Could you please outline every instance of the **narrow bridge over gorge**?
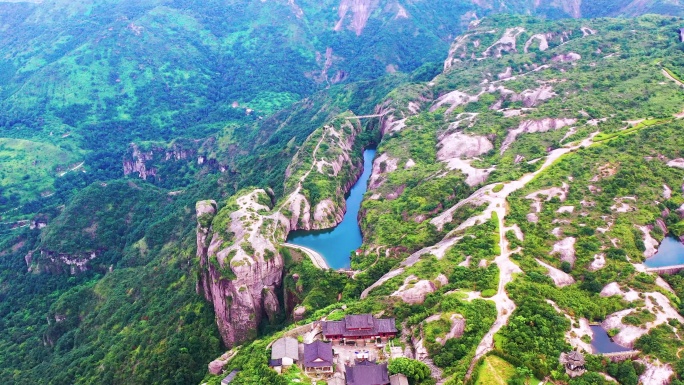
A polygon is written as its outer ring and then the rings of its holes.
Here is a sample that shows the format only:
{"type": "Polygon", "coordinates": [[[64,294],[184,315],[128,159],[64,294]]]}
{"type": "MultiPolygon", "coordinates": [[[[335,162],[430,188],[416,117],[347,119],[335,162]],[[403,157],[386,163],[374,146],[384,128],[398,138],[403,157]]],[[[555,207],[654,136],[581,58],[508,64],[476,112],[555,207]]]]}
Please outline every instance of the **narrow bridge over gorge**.
{"type": "Polygon", "coordinates": [[[665,266],[661,267],[647,268],[646,271],[649,272],[660,274],[675,274],[683,270],[684,270],[684,264],[679,265],[665,266]]]}
{"type": "Polygon", "coordinates": [[[387,111],[380,114],[364,115],[357,115],[346,117],[345,118],[349,120],[350,119],[356,119],[371,118],[382,117],[389,113],[391,111],[387,111]]]}

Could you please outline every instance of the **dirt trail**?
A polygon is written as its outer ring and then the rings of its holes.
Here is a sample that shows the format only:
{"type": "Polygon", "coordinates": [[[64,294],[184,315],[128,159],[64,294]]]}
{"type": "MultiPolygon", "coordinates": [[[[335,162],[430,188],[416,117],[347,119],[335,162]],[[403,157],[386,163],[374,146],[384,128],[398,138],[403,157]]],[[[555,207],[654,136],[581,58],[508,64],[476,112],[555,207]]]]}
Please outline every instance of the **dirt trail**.
{"type": "Polygon", "coordinates": [[[511,193],[523,187],[562,156],[583,146],[592,145],[594,133],[590,137],[575,145],[556,149],[549,154],[541,168],[533,173],[527,174],[518,180],[506,183],[499,193],[490,192],[492,199],[490,205],[496,205],[494,210],[497,214],[499,221],[499,239],[501,254],[494,260],[500,271],[500,280],[497,294],[492,299],[496,304],[498,314],[495,323],[479,344],[466,376],[466,380],[470,377],[477,361],[494,348],[493,337],[508,321],[516,306],[505,291],[505,287],[513,278],[513,273],[523,272],[510,259],[511,250],[505,237],[506,228],[503,221],[507,212],[506,200],[511,193]]]}
{"type": "Polygon", "coordinates": [[[508,321],[516,306],[514,302],[509,297],[505,289],[506,285],[512,281],[514,273],[522,273],[519,267],[510,260],[511,251],[505,235],[506,230],[503,219],[506,213],[505,197],[501,197],[505,204],[499,205],[498,203],[495,211],[498,215],[499,239],[501,254],[494,260],[500,271],[500,277],[497,294],[490,299],[495,302],[497,310],[497,319],[477,347],[475,356],[465,377],[470,378],[476,362],[494,348],[494,336],[508,321]]]}
{"type": "MultiPolygon", "coordinates": [[[[523,187],[535,177],[546,169],[562,156],[578,149],[582,146],[587,147],[593,143],[593,137],[598,133],[595,133],[578,144],[562,147],[552,151],[546,158],[543,165],[537,171],[525,175],[518,180],[506,183],[500,191],[495,193],[492,189],[500,183],[490,184],[479,189],[470,196],[445,211],[439,216],[430,221],[440,228],[447,222],[451,221],[452,216],[456,209],[462,206],[466,203],[481,199],[489,203],[488,207],[484,211],[485,215],[492,212],[496,211],[501,222],[505,215],[506,199],[513,192],[523,187]]],[[[414,253],[401,263],[399,268],[389,272],[363,291],[361,299],[366,298],[372,290],[386,282],[390,279],[404,272],[405,268],[413,265],[420,260],[421,256],[432,251],[445,249],[459,239],[453,233],[468,226],[461,225],[455,230],[446,235],[439,243],[422,249],[414,253]]],[[[505,282],[507,278],[502,270],[499,278],[505,282]]],[[[475,225],[474,221],[466,221],[470,226],[475,225]]],[[[500,231],[504,231],[503,226],[500,226],[500,231]]],[[[502,240],[506,240],[502,233],[502,240]]],[[[502,254],[505,248],[501,247],[502,254]]],[[[507,257],[503,259],[510,261],[507,257]]]]}
{"type": "MultiPolygon", "coordinates": [[[[273,223],[278,223],[280,216],[282,216],[281,210],[285,207],[291,203],[292,199],[298,195],[302,188],[302,184],[304,180],[308,177],[314,168],[317,163],[316,155],[320,147],[326,136],[326,132],[327,128],[325,127],[320,139],[313,150],[312,155],[313,160],[310,168],[305,174],[300,177],[298,181],[297,188],[291,193],[288,196],[278,208],[274,210],[272,214],[267,217],[275,222],[273,223]]],[[[274,242],[278,242],[276,238],[276,232],[278,227],[277,225],[273,227],[271,234],[271,238],[274,242]]],[[[314,258],[309,255],[314,263],[314,265],[317,265],[316,261],[314,261],[314,258]]],[[[289,220],[291,218],[286,218],[289,220]]]]}
{"type": "Polygon", "coordinates": [[[325,130],[322,134],[320,139],[316,145],[312,154],[313,161],[311,162],[311,166],[309,170],[299,179],[297,187],[279,207],[276,211],[280,212],[282,208],[289,204],[293,197],[297,195],[301,190],[303,181],[307,178],[315,167],[318,161],[316,157],[318,151],[320,147],[326,136],[325,130]]]}
{"type": "Polygon", "coordinates": [[[664,76],[673,81],[679,85],[683,87],[684,87],[684,83],[670,75],[665,69],[662,69],[661,73],[662,72],[664,76]]]}
{"type": "MultiPolygon", "coordinates": [[[[517,180],[506,183],[500,191],[494,193],[493,188],[499,183],[488,185],[478,190],[468,198],[445,211],[438,222],[444,223],[450,221],[454,211],[466,202],[476,199],[483,199],[488,202],[488,206],[483,215],[491,217],[491,213],[495,211],[498,216],[500,255],[495,258],[495,262],[500,270],[497,294],[490,299],[495,302],[497,310],[497,319],[478,345],[473,359],[466,375],[466,380],[470,377],[477,361],[494,348],[494,336],[508,321],[516,306],[505,290],[506,285],[512,281],[514,273],[522,273],[519,267],[510,260],[511,251],[504,233],[511,228],[505,227],[504,220],[507,213],[507,199],[510,194],[522,188],[562,156],[583,146],[587,147],[593,144],[593,138],[597,132],[579,143],[559,148],[549,153],[541,167],[537,171],[525,175],[517,180]]],[[[437,244],[423,249],[415,253],[402,263],[400,268],[390,271],[369,287],[362,292],[361,299],[366,298],[373,289],[381,285],[390,279],[403,273],[406,267],[410,267],[418,261],[422,255],[437,249],[444,249],[447,243],[455,243],[456,238],[452,231],[437,244]]]]}
{"type": "Polygon", "coordinates": [[[282,244],[284,246],[302,251],[304,253],[310,258],[315,267],[319,269],[325,270],[330,268],[329,266],[321,254],[310,248],[294,244],[288,243],[287,242],[282,244]]]}
{"type": "Polygon", "coordinates": [[[67,170],[60,173],[59,176],[60,177],[62,177],[68,173],[76,170],[83,166],[85,162],[84,161],[67,170]]]}

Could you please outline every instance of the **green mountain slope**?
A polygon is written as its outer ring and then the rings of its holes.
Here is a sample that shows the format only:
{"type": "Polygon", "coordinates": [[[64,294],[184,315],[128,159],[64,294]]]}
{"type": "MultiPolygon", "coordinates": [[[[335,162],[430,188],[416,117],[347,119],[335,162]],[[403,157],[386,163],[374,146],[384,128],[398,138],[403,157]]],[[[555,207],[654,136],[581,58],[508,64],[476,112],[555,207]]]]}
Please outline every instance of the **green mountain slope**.
{"type": "MultiPolygon", "coordinates": [[[[250,339],[225,369],[242,369],[236,383],[283,382],[266,365],[268,343],[292,323],[294,308],[301,306],[308,321],[331,313],[380,312],[399,319],[409,352],[421,344],[447,384],[477,378],[483,351],[497,354],[525,373],[573,384],[598,383],[596,372],[571,383],[558,365],[559,352],[586,345],[586,321],[606,321],[609,328],[640,327],[638,338],[618,337],[637,348],[649,369],[669,373],[655,358],[678,369],[680,276],[668,276],[674,295],[653,275],[640,270],[649,235],[659,241],[669,229],[680,234],[681,170],[666,165],[680,156],[682,90],[673,79],[684,78],[684,55],[677,34],[682,19],[652,16],[632,20],[548,20],[572,16],[614,16],[656,12],[680,15],[680,5],[663,2],[461,2],[369,2],[367,13],[354,12],[349,3],[149,1],[135,3],[111,1],[0,3],[0,99],[0,134],[3,138],[0,267],[0,376],[8,383],[101,384],[200,383],[208,363],[227,347],[214,321],[219,312],[197,293],[205,272],[215,271],[222,286],[237,280],[242,265],[209,260],[210,267],[197,258],[195,202],[215,198],[227,247],[232,247],[227,220],[247,187],[262,188],[256,219],[279,213],[292,220],[293,210],[273,210],[274,203],[291,203],[293,184],[287,170],[340,155],[336,148],[325,148],[325,159],[311,158],[308,151],[327,125],[342,129],[339,114],[372,115],[350,145],[356,157],[362,145],[379,144],[369,191],[362,207],[363,252],[352,259],[353,277],[317,270],[304,255],[274,246],[258,257],[281,262],[280,283],[264,296],[283,305],[249,332],[250,339]],[[463,338],[438,343],[458,314],[470,325],[463,338]],[[512,10],[543,15],[549,19],[489,16],[465,29],[474,18],[512,10]],[[16,158],[23,148],[33,148],[35,157],[16,158]],[[434,293],[403,293],[427,285],[434,293]],[[613,282],[638,300],[615,292],[613,282]],[[406,303],[403,298],[420,298],[422,303],[406,303]]],[[[317,187],[339,204],[350,173],[345,169],[333,184],[323,172],[304,182],[304,198],[320,203],[317,187]]],[[[605,365],[600,357],[588,356],[588,368],[631,384],[643,367],[637,364],[605,365]]],[[[240,262],[256,256],[254,245],[242,242],[240,262]]]]}
{"type": "MultiPolygon", "coordinates": [[[[429,82],[399,86],[375,107],[380,140],[361,220],[364,237],[364,251],[352,259],[352,268],[361,274],[336,289],[342,302],[320,309],[325,303],[303,300],[309,322],[324,316],[370,312],[396,317],[408,352],[441,369],[432,373],[433,379],[450,384],[479,383],[490,376],[485,361],[494,354],[518,369],[509,379],[522,382],[533,377],[571,384],[604,383],[606,375],[623,384],[652,383],[654,377],[680,379],[679,338],[684,319],[679,312],[681,276],[662,276],[646,270],[642,263],[670,230],[679,235],[682,171],[679,167],[683,101],[680,77],[683,52],[678,32],[682,20],[650,16],[629,20],[570,20],[553,22],[511,17],[491,17],[454,40],[443,72],[429,82]],[[612,365],[592,351],[590,322],[602,324],[620,344],[639,351],[632,358],[612,365]],[[569,378],[559,361],[561,353],[575,349],[585,352],[587,373],[576,379],[569,378]],[[448,332],[453,314],[464,317],[472,332],[443,344],[436,342],[448,332]],[[467,306],[482,306],[475,316],[467,306]],[[359,298],[358,285],[366,286],[359,298]]],[[[266,360],[257,355],[278,333],[256,341],[226,365],[226,370],[242,369],[237,383],[251,383],[266,360]]],[[[215,384],[221,376],[205,378],[215,384]]]]}
{"type": "MultiPolygon", "coordinates": [[[[270,114],[332,84],[373,79],[394,71],[409,72],[421,67],[430,74],[434,62],[441,61],[450,41],[478,17],[497,12],[534,13],[552,18],[642,14],[648,12],[682,14],[680,5],[655,2],[611,2],[611,6],[575,1],[525,2],[448,2],[360,1],[357,7],[347,0],[319,2],[269,2],[162,0],[131,2],[97,0],[72,2],[55,0],[40,2],[0,2],[0,16],[4,32],[0,41],[0,135],[54,144],[54,136],[70,136],[70,151],[84,152],[85,168],[94,178],[105,179],[120,176],[120,169],[114,160],[122,156],[132,141],[170,141],[177,138],[203,140],[228,126],[241,125],[270,114]]],[[[4,207],[13,208],[29,199],[24,190],[4,207]]],[[[187,183],[188,177],[173,182],[177,186],[187,183]]]]}

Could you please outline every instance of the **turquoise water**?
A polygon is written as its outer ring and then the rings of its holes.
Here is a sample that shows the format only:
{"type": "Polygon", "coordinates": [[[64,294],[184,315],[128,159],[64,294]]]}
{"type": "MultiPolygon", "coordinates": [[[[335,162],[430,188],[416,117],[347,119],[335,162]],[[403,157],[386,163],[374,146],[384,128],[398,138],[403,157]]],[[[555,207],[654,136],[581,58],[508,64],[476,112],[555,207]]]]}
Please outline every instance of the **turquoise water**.
{"type": "Polygon", "coordinates": [[[358,214],[363,197],[367,189],[367,183],[372,171],[372,164],[376,150],[368,149],[363,152],[364,162],[364,171],[360,177],[351,189],[346,200],[346,212],[342,222],[334,228],[326,230],[306,231],[300,230],[292,232],[288,235],[287,242],[310,248],[320,253],[331,268],[336,269],[350,267],[350,254],[361,246],[363,240],[361,231],[358,225],[358,214]]]}
{"type": "Polygon", "coordinates": [[[592,342],[591,344],[595,351],[595,353],[611,353],[616,352],[629,351],[630,349],[622,346],[612,341],[605,329],[599,325],[590,326],[591,330],[592,328],[593,336],[592,342]]]}
{"type": "Polygon", "coordinates": [[[660,267],[684,264],[684,245],[676,238],[672,236],[668,236],[663,239],[660,245],[657,252],[653,257],[649,258],[644,262],[647,267],[660,267]]]}

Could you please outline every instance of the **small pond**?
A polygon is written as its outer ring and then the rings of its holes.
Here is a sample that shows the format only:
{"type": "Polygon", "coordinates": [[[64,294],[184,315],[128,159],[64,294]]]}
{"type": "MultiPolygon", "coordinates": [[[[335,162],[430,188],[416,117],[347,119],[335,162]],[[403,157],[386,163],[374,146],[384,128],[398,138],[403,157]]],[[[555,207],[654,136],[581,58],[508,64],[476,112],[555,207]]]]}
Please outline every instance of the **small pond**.
{"type": "Polygon", "coordinates": [[[653,257],[649,258],[645,261],[645,265],[650,268],[678,265],[684,264],[684,245],[676,237],[670,236],[666,236],[663,240],[658,248],[657,252],[653,257]]]}
{"type": "Polygon", "coordinates": [[[607,332],[602,326],[598,325],[593,325],[589,327],[591,327],[593,334],[593,338],[591,344],[594,350],[594,353],[612,353],[616,352],[629,351],[630,349],[622,346],[612,341],[607,332]]]}
{"type": "Polygon", "coordinates": [[[350,191],[346,200],[346,212],[342,222],[334,228],[326,230],[306,231],[300,230],[292,232],[288,235],[287,242],[310,248],[320,253],[332,269],[346,268],[350,266],[350,253],[359,248],[363,242],[362,235],[358,222],[358,215],[363,196],[367,189],[367,183],[372,171],[372,165],[376,150],[368,149],[363,152],[364,162],[364,171],[350,191]]]}

